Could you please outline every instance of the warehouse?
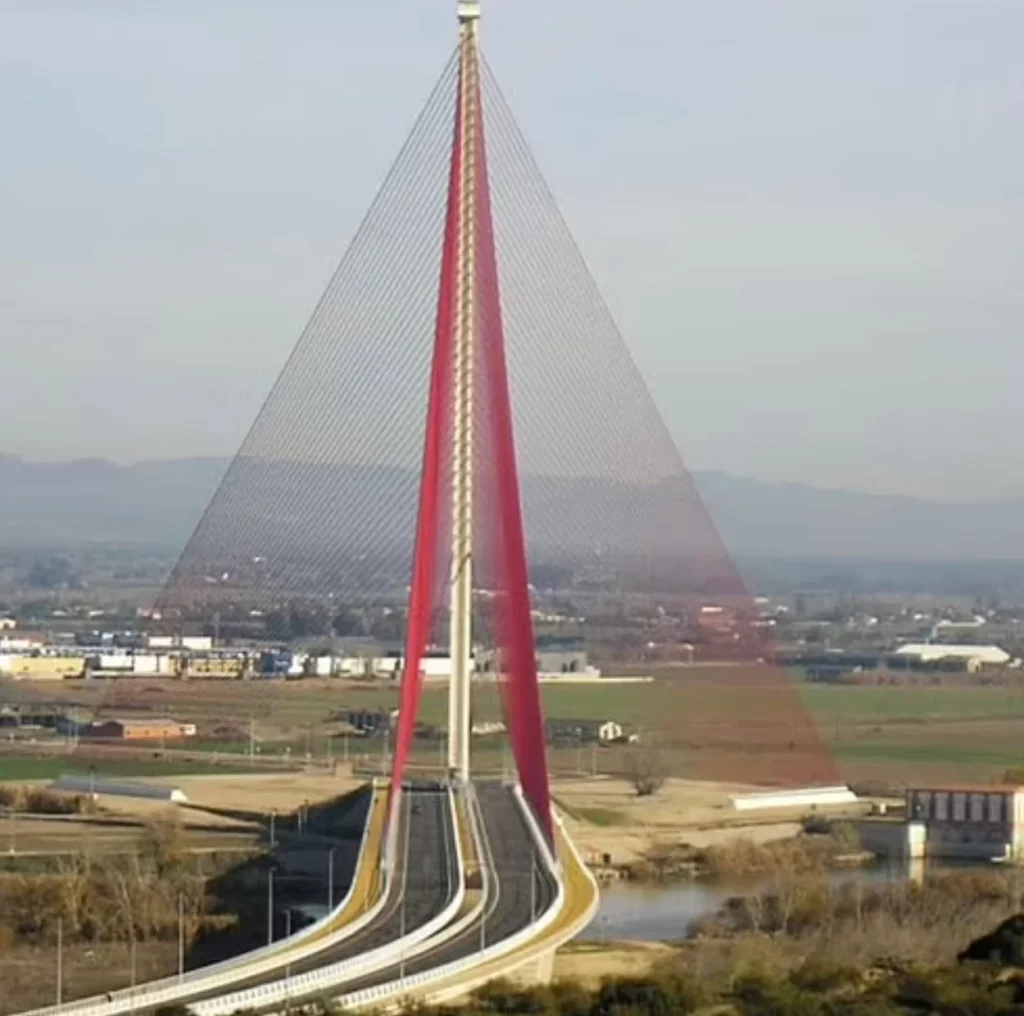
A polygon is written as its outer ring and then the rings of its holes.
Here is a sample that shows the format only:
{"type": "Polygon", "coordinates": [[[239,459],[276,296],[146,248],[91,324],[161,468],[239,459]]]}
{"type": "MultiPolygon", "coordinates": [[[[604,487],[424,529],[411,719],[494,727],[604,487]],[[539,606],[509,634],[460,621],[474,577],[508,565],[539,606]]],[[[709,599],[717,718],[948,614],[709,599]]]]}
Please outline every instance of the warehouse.
{"type": "Polygon", "coordinates": [[[1024,854],[1024,788],[1017,786],[945,786],[909,789],[906,795],[907,827],[907,852],[912,858],[925,856],[990,860],[1019,860],[1024,854]]]}
{"type": "Polygon", "coordinates": [[[160,741],[185,738],[195,736],[196,728],[194,724],[181,723],[169,719],[154,718],[145,720],[137,719],[110,719],[91,722],[82,732],[82,736],[94,739],[100,739],[134,741],[160,741]]]}
{"type": "Polygon", "coordinates": [[[926,666],[940,666],[947,663],[960,665],[969,672],[974,673],[984,668],[1008,666],[1011,662],[1011,655],[996,645],[985,645],[922,643],[905,645],[896,650],[895,657],[896,661],[904,661],[911,665],[926,666]]]}

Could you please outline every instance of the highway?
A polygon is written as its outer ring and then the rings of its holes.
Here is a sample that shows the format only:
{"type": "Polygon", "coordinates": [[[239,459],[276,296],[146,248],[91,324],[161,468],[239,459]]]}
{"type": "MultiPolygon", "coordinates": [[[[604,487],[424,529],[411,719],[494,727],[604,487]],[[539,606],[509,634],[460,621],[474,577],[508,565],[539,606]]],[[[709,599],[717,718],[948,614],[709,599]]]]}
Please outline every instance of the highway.
{"type": "Polygon", "coordinates": [[[403,963],[385,967],[343,986],[345,994],[435,968],[469,955],[510,936],[531,923],[554,903],[558,886],[540,853],[532,832],[510,787],[497,783],[476,783],[475,788],[483,829],[485,862],[490,874],[490,885],[483,920],[474,922],[462,933],[418,954],[403,963]]]}
{"type": "Polygon", "coordinates": [[[188,999],[186,1003],[231,994],[283,976],[289,977],[367,953],[416,929],[440,913],[455,895],[461,877],[455,845],[455,831],[449,795],[438,783],[408,784],[403,793],[398,842],[399,853],[398,876],[390,888],[386,902],[379,914],[363,929],[334,946],[329,946],[276,972],[235,982],[229,988],[198,994],[188,999]]]}

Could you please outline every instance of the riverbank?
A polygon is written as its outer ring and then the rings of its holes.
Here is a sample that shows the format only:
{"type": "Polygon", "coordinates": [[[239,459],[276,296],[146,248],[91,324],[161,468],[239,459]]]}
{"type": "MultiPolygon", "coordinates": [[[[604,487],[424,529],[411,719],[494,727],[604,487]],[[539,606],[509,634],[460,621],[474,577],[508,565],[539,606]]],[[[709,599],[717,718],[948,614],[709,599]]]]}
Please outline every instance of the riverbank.
{"type": "Polygon", "coordinates": [[[702,968],[758,957],[772,967],[787,967],[806,955],[824,953],[844,963],[865,964],[890,958],[915,963],[951,962],[967,944],[1024,907],[1024,872],[1013,868],[990,867],[977,869],[933,869],[913,880],[894,870],[875,869],[846,874],[773,875],[753,885],[678,882],[659,887],[625,882],[610,886],[602,898],[600,912],[581,937],[594,946],[620,948],[622,943],[659,941],[702,968]]]}
{"type": "Polygon", "coordinates": [[[603,979],[610,977],[634,977],[647,975],[660,963],[670,960],[678,954],[677,948],[665,942],[635,940],[611,942],[575,941],[557,952],[555,957],[553,974],[555,981],[570,980],[590,988],[600,984],[603,979]]]}
{"type": "Polygon", "coordinates": [[[822,835],[804,836],[807,808],[771,809],[755,813],[735,811],[731,798],[754,790],[751,786],[671,779],[655,794],[641,798],[628,781],[611,777],[557,782],[553,794],[568,831],[597,877],[652,881],[672,878],[782,870],[822,870],[830,866],[871,860],[861,852],[851,822],[864,816],[871,808],[870,802],[814,811],[822,835]]]}

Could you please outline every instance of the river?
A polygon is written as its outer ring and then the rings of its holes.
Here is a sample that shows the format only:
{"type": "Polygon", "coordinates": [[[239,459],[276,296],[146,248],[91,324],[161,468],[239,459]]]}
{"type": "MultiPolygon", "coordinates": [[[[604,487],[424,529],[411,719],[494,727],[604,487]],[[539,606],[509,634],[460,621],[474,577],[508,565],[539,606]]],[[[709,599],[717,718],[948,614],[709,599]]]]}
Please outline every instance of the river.
{"type": "MultiPolygon", "coordinates": [[[[620,881],[601,886],[601,901],[597,915],[581,936],[591,940],[612,940],[631,939],[655,941],[677,941],[688,937],[698,920],[719,910],[729,898],[757,889],[758,882],[748,878],[741,880],[648,882],[620,881]]],[[[904,863],[891,866],[875,866],[854,871],[836,871],[827,876],[832,883],[849,882],[858,879],[874,884],[891,881],[906,881],[909,871],[904,863]]]]}

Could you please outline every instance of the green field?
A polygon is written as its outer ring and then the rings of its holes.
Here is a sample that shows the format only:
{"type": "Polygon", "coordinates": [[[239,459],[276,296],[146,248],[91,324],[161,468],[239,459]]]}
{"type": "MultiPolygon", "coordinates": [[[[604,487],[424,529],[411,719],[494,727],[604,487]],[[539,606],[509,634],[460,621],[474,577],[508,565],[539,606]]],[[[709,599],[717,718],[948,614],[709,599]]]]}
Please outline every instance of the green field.
{"type": "MultiPolygon", "coordinates": [[[[1024,691],[989,686],[850,686],[806,684],[795,674],[792,687],[778,690],[776,698],[790,702],[779,709],[793,709],[798,701],[807,711],[847,779],[879,778],[899,781],[930,777],[996,780],[1008,769],[1024,766],[1024,691]]],[[[704,728],[771,721],[771,693],[751,692],[727,667],[713,671],[681,671],[650,684],[543,685],[542,698],[546,717],[562,719],[616,720],[629,730],[693,737],[704,728]]],[[[556,753],[567,768],[593,766],[614,771],[623,768],[622,752],[604,748],[596,762],[572,749],[556,753]]],[[[444,725],[447,707],[445,691],[428,687],[424,690],[420,714],[425,723],[444,725]]],[[[367,707],[395,707],[398,697],[391,691],[359,692],[351,701],[367,707]]],[[[476,692],[475,715],[482,718],[498,714],[497,694],[493,688],[476,692]]],[[[690,762],[683,753],[672,763],[687,771],[690,762]]],[[[751,779],[758,777],[756,756],[749,765],[751,779]]]]}
{"type": "MultiPolygon", "coordinates": [[[[92,764],[95,775],[103,777],[131,777],[221,774],[232,772],[232,768],[211,764],[180,762],[172,760],[148,759],[106,759],[97,759],[92,764]]],[[[78,757],[34,758],[11,756],[0,756],[0,781],[27,780],[52,780],[64,775],[89,775],[90,761],[78,757]]]]}
{"type": "MultiPolygon", "coordinates": [[[[662,670],[653,683],[542,684],[544,714],[551,719],[615,720],[630,732],[655,736],[660,743],[674,747],[673,764],[681,773],[699,771],[707,745],[729,740],[750,756],[745,765],[753,779],[758,775],[757,753],[783,750],[788,726],[809,715],[848,779],[996,778],[1011,768],[1024,766],[1024,688],[970,684],[858,686],[807,684],[798,673],[764,682],[755,668],[701,666],[662,670]]],[[[139,681],[66,686],[68,695],[91,696],[106,716],[133,708],[200,724],[200,739],[166,747],[240,755],[248,754],[250,722],[264,759],[280,759],[289,746],[292,759],[342,757],[346,750],[363,765],[383,755],[383,745],[350,737],[347,746],[338,742],[336,721],[346,710],[396,708],[399,694],[393,685],[322,682],[139,681]]],[[[133,760],[106,759],[97,762],[97,771],[117,775],[180,774],[230,771],[208,759],[194,763],[155,759],[147,751],[133,760]]],[[[0,779],[47,778],[90,763],[80,758],[25,759],[0,757],[0,779]]],[[[573,746],[550,753],[560,766],[573,770],[583,767],[622,771],[624,752],[611,748],[585,760],[573,746]]],[[[447,690],[443,683],[425,684],[419,717],[423,723],[443,728],[447,715],[447,690]]],[[[500,719],[500,696],[496,685],[480,683],[474,690],[474,719],[500,719]]],[[[433,742],[418,743],[416,755],[440,766],[442,755],[433,742]]],[[[477,754],[502,764],[502,746],[477,742],[477,754]]],[[[246,769],[247,763],[239,758],[235,768],[246,769]]]]}

